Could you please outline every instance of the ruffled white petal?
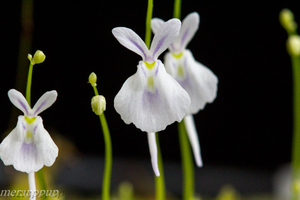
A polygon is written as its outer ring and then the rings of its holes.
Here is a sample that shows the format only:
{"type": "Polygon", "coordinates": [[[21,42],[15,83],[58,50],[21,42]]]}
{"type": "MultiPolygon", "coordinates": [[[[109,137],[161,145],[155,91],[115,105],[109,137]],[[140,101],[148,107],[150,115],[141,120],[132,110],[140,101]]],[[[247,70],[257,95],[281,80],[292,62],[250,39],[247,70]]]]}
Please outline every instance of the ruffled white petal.
{"type": "Polygon", "coordinates": [[[217,93],[217,89],[218,79],[212,71],[205,66],[195,60],[192,54],[188,49],[183,52],[182,58],[179,59],[174,57],[171,53],[166,54],[165,59],[165,63],[166,69],[180,84],[187,92],[191,99],[191,104],[189,108],[189,112],[186,114],[196,114],[197,112],[205,107],[206,103],[212,103],[216,97],[217,93]],[[178,67],[182,67],[181,71],[178,67]]]}
{"type": "Polygon", "coordinates": [[[38,116],[35,122],[32,123],[32,128],[29,130],[32,131],[32,141],[26,140],[26,136],[28,129],[24,116],[19,116],[16,128],[4,139],[0,145],[0,156],[3,161],[5,165],[13,165],[15,169],[19,171],[28,173],[37,171],[43,167],[43,165],[50,166],[53,164],[58,154],[58,149],[51,138],[48,132],[44,128],[42,123],[42,119],[38,116]]]}
{"type": "Polygon", "coordinates": [[[153,61],[157,60],[158,56],[169,47],[172,42],[178,37],[181,25],[181,24],[180,20],[176,19],[172,19],[162,24],[154,36],[153,40],[151,44],[150,51],[152,55],[153,60],[149,60],[149,61],[153,61]]]}
{"type": "Polygon", "coordinates": [[[156,142],[155,133],[151,132],[153,133],[147,133],[148,141],[149,148],[150,152],[152,167],[154,172],[157,177],[160,176],[159,168],[158,168],[157,151],[157,146],[156,142]]]}
{"type": "Polygon", "coordinates": [[[117,27],[112,30],[112,32],[114,36],[120,43],[121,44],[130,50],[138,54],[139,55],[145,60],[149,57],[150,57],[148,48],[147,47],[143,40],[133,31],[131,29],[123,27],[117,27]]]}
{"type": "Polygon", "coordinates": [[[24,115],[28,116],[32,114],[32,111],[27,101],[23,95],[18,91],[14,89],[12,89],[8,91],[8,96],[11,102],[19,109],[24,113],[24,115]]]}
{"type": "Polygon", "coordinates": [[[42,95],[39,99],[34,106],[32,110],[34,116],[36,116],[40,113],[44,111],[44,110],[48,108],[56,101],[57,97],[57,92],[54,90],[47,92],[42,95]]]}
{"type": "Polygon", "coordinates": [[[176,39],[173,43],[173,48],[172,48],[175,52],[172,53],[179,53],[185,49],[188,44],[194,36],[197,31],[199,27],[200,18],[198,13],[196,12],[192,12],[194,13],[190,13],[182,22],[182,25],[179,36],[176,39]]]}
{"type": "Polygon", "coordinates": [[[192,115],[186,115],[184,118],[184,122],[186,129],[189,140],[192,148],[195,160],[198,167],[202,167],[203,165],[200,148],[200,144],[199,141],[198,136],[195,125],[194,120],[192,115]]]}
{"type": "Polygon", "coordinates": [[[121,116],[121,117],[127,124],[132,123],[138,128],[146,132],[157,132],[165,129],[166,126],[176,121],[180,122],[183,118],[188,110],[190,103],[190,98],[186,91],[178,84],[176,80],[166,73],[164,66],[160,60],[157,60],[155,67],[150,71],[146,71],[148,70],[142,60],[139,64],[137,72],[126,80],[121,89],[116,96],[114,100],[114,106],[116,110],[121,116]],[[153,79],[153,87],[149,87],[149,79],[150,75],[153,79]]]}
{"type": "Polygon", "coordinates": [[[152,20],[151,18],[151,28],[154,34],[156,34],[161,26],[165,21],[161,19],[157,18],[153,18],[152,20]]]}

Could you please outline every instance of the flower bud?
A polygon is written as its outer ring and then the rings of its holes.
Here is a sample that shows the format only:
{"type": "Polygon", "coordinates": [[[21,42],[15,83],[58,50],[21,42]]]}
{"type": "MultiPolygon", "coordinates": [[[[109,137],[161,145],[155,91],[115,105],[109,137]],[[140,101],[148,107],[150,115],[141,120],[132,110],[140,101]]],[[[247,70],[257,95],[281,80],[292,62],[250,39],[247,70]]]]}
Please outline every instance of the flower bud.
{"type": "Polygon", "coordinates": [[[106,102],[105,97],[101,95],[96,95],[98,96],[94,96],[91,101],[91,105],[93,112],[97,115],[101,115],[106,109],[106,102]]]}
{"type": "Polygon", "coordinates": [[[289,36],[287,42],[287,49],[288,53],[292,56],[300,56],[300,36],[298,35],[291,35],[293,36],[289,36]]]}
{"type": "Polygon", "coordinates": [[[32,55],[30,54],[29,53],[27,57],[31,62],[32,58],[32,55]]]}
{"type": "Polygon", "coordinates": [[[285,28],[287,32],[295,32],[297,27],[297,23],[294,20],[294,16],[292,12],[288,9],[284,8],[286,9],[283,9],[280,13],[279,18],[281,25],[285,28]]]}
{"type": "Polygon", "coordinates": [[[89,77],[89,82],[93,87],[97,86],[96,81],[97,81],[97,77],[95,73],[93,72],[92,72],[89,77]]]}
{"type": "Polygon", "coordinates": [[[38,64],[44,62],[44,61],[46,57],[45,55],[42,51],[38,50],[37,50],[34,55],[33,58],[32,60],[31,58],[31,62],[34,66],[34,64],[38,64]]]}

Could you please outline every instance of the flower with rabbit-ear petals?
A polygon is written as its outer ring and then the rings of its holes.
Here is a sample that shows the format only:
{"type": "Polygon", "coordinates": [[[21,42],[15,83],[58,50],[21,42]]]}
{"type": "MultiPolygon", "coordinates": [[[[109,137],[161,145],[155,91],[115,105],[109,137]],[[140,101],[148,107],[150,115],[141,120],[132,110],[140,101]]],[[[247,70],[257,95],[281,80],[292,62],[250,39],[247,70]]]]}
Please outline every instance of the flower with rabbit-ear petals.
{"type": "Polygon", "coordinates": [[[16,170],[29,173],[39,171],[44,165],[51,166],[58,155],[58,148],[55,144],[43,125],[42,118],[37,115],[51,106],[56,101],[57,93],[55,90],[47,92],[40,98],[32,109],[31,108],[22,94],[16,90],[12,89],[8,92],[9,98],[13,104],[23,112],[25,116],[19,115],[17,125],[2,142],[0,145],[0,156],[5,165],[13,165],[16,170]]]}
{"type": "MultiPolygon", "coordinates": [[[[197,113],[205,107],[206,103],[210,103],[213,102],[217,94],[217,89],[218,79],[212,71],[202,64],[195,60],[190,50],[186,49],[188,44],[194,36],[199,26],[200,18],[198,13],[194,12],[186,17],[183,21],[179,36],[176,39],[169,47],[169,52],[165,55],[164,62],[166,67],[166,71],[175,78],[182,87],[186,90],[190,97],[191,103],[187,115],[184,119],[188,134],[193,150],[195,159],[198,166],[202,166],[202,161],[200,151],[200,146],[198,141],[198,137],[192,115],[197,113]]],[[[164,21],[155,17],[151,22],[152,31],[155,33],[159,30],[164,21]]]]}
{"type": "MultiPolygon", "coordinates": [[[[179,19],[171,19],[161,25],[154,36],[150,49],[148,49],[146,45],[140,37],[133,30],[123,27],[118,27],[113,29],[112,32],[116,39],[125,47],[141,56],[142,58],[137,67],[137,72],[126,80],[121,89],[116,96],[114,100],[114,104],[116,111],[120,114],[122,119],[128,124],[132,123],[138,128],[148,133],[148,138],[151,156],[153,161],[157,160],[154,155],[156,151],[156,144],[154,145],[153,133],[163,130],[170,124],[176,121],[181,121],[187,112],[190,104],[190,99],[187,93],[174,78],[167,73],[163,63],[157,58],[161,53],[166,50],[179,34],[181,23],[179,19]]],[[[157,176],[158,174],[157,163],[152,162],[157,176]]]]}

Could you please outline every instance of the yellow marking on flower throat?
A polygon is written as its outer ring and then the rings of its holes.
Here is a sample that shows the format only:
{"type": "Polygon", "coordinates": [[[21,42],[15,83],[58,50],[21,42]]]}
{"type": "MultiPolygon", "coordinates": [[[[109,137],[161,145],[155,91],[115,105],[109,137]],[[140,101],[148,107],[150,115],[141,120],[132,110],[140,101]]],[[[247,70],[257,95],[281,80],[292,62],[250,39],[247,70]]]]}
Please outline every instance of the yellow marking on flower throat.
{"type": "Polygon", "coordinates": [[[149,87],[153,88],[154,86],[154,81],[152,76],[151,76],[149,77],[148,78],[148,83],[147,83],[149,87]]]}
{"type": "Polygon", "coordinates": [[[29,131],[27,131],[26,134],[26,138],[28,139],[32,138],[32,133],[29,131]]]}
{"type": "Polygon", "coordinates": [[[183,77],[184,75],[184,69],[182,65],[181,65],[177,68],[177,72],[178,76],[179,76],[183,77]]]}
{"type": "Polygon", "coordinates": [[[149,63],[145,61],[144,62],[147,68],[151,70],[155,65],[156,61],[152,62],[153,63],[149,63]]]}
{"type": "Polygon", "coordinates": [[[26,122],[29,124],[33,123],[36,119],[36,117],[32,117],[32,118],[26,116],[24,117],[26,122]]]}
{"type": "Polygon", "coordinates": [[[182,51],[181,53],[177,54],[172,53],[173,56],[178,59],[182,57],[183,53],[182,51]]]}

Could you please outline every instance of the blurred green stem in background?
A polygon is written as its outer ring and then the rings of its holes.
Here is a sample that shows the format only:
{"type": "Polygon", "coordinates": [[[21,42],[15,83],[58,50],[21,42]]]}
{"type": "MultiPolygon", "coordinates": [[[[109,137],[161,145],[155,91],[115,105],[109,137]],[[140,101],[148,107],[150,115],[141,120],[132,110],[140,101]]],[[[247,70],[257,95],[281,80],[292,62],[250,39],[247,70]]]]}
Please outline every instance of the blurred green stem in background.
{"type": "MultiPolygon", "coordinates": [[[[187,134],[184,123],[183,119],[178,126],[179,136],[181,155],[182,164],[183,178],[183,200],[189,200],[194,199],[194,174],[193,159],[187,134]]],[[[176,18],[180,19],[181,15],[181,0],[175,0],[174,2],[174,6],[173,17],[176,18]]]]}
{"type": "Polygon", "coordinates": [[[181,154],[182,165],[183,177],[183,200],[190,200],[194,199],[194,173],[193,160],[189,142],[186,130],[183,119],[178,125],[179,134],[179,138],[181,154]]]}
{"type": "Polygon", "coordinates": [[[103,111],[106,109],[106,105],[105,98],[102,96],[103,97],[97,100],[100,100],[93,105],[93,99],[96,97],[100,97],[97,89],[96,84],[97,77],[95,73],[91,73],[89,77],[89,81],[93,87],[95,96],[92,100],[92,108],[96,115],[99,115],[99,117],[102,128],[104,138],[105,148],[105,162],[103,179],[102,188],[102,200],[109,200],[110,198],[110,184],[111,180],[112,162],[112,147],[111,138],[109,130],[105,116],[103,111]]]}
{"type": "Polygon", "coordinates": [[[292,200],[296,200],[300,199],[300,38],[297,32],[297,25],[294,20],[294,16],[292,12],[288,9],[283,9],[280,13],[279,18],[281,25],[284,27],[288,34],[287,46],[287,50],[291,58],[292,69],[293,75],[293,130],[292,153],[292,166],[293,170],[292,187],[292,200]]]}

